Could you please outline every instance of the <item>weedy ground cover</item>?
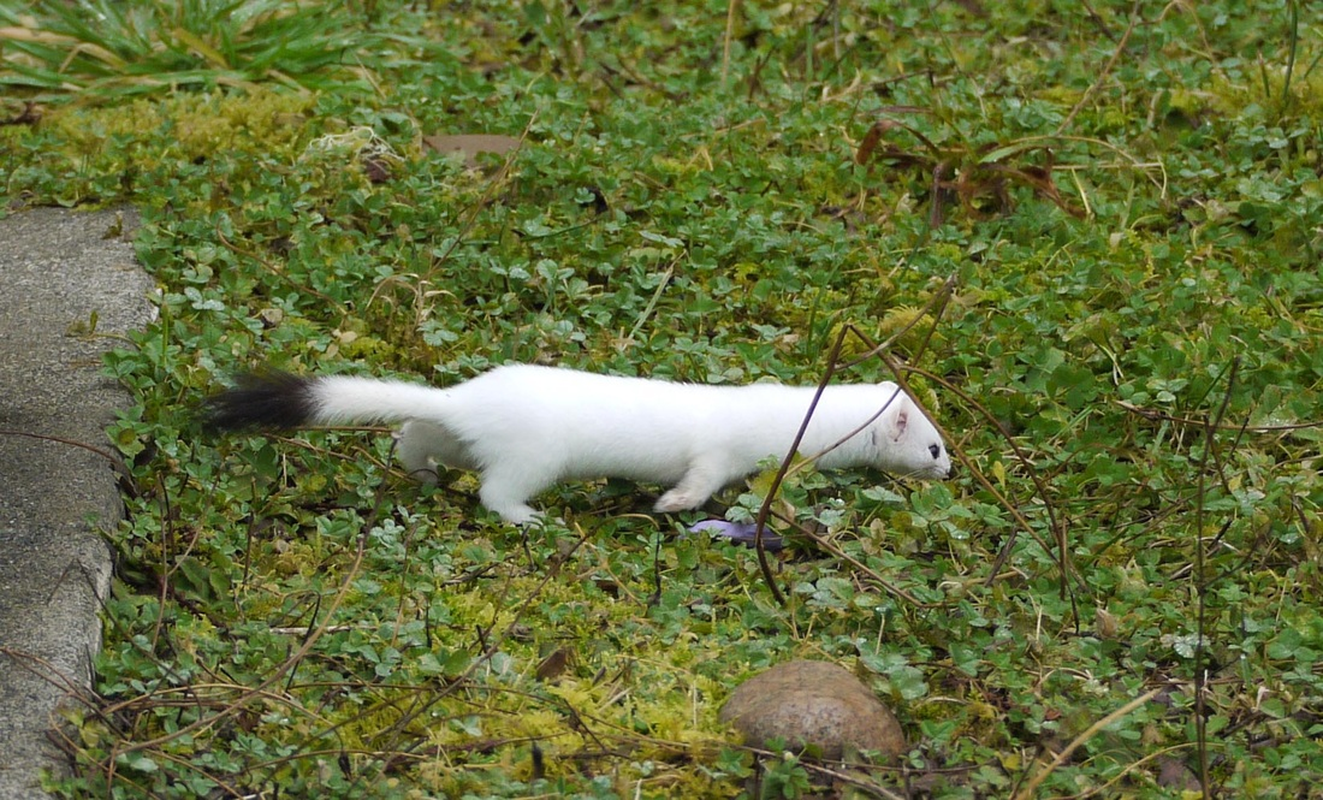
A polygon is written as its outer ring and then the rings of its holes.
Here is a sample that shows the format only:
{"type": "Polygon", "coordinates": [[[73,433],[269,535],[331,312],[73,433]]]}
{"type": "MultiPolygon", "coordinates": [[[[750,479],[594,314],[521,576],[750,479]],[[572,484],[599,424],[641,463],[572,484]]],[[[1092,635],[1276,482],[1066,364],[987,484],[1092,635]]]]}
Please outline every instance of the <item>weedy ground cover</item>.
{"type": "MultiPolygon", "coordinates": [[[[821,778],[841,791],[912,797],[1305,796],[1323,771],[1318,448],[1323,200],[1319,150],[1320,26],[1294,2],[733,4],[515,3],[304,5],[190,0],[178,3],[42,2],[0,9],[0,83],[5,86],[0,162],[7,212],[38,204],[139,206],[138,256],[161,284],[160,320],[106,361],[138,402],[108,433],[133,468],[128,520],[107,534],[121,558],[93,695],[75,699],[64,747],[74,772],[51,783],[63,796],[582,797],[796,795],[821,778]],[[916,484],[863,473],[796,472],[777,487],[772,523],[792,548],[764,570],[753,551],[681,533],[701,515],[651,516],[645,487],[613,482],[566,484],[540,499],[565,522],[523,534],[479,508],[471,477],[455,473],[428,492],[398,473],[385,431],[348,430],[217,440],[200,434],[196,404],[235,371],[266,363],[290,370],[414,375],[444,385],[511,359],[702,382],[817,381],[839,340],[842,381],[902,377],[942,423],[962,466],[953,482],[916,484]],[[748,674],[796,656],[846,663],[895,707],[913,747],[899,763],[824,777],[811,762],[778,753],[762,766],[715,721],[722,699],[748,674]],[[425,136],[503,134],[517,146],[468,158],[430,151],[425,136]]],[[[756,516],[772,481],[724,495],[732,519],[756,516]]]]}

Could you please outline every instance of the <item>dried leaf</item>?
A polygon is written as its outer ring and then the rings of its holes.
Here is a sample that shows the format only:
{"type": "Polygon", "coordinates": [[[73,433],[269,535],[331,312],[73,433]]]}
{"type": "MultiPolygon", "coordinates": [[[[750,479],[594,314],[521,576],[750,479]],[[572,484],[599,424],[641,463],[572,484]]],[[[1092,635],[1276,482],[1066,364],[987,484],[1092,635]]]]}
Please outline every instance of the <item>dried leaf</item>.
{"type": "Polygon", "coordinates": [[[857,151],[855,161],[862,166],[871,160],[873,153],[884,132],[897,124],[892,120],[879,120],[870,127],[860,144],[857,151]]]}
{"type": "Polygon", "coordinates": [[[573,662],[575,654],[570,649],[561,647],[545,657],[536,670],[536,677],[542,681],[550,680],[564,673],[573,662]]]}
{"type": "Polygon", "coordinates": [[[463,154],[466,166],[478,167],[477,156],[482,153],[504,154],[519,147],[521,141],[518,137],[490,134],[459,134],[457,135],[437,135],[423,136],[422,141],[427,148],[442,154],[449,154],[458,152],[463,154]]]}

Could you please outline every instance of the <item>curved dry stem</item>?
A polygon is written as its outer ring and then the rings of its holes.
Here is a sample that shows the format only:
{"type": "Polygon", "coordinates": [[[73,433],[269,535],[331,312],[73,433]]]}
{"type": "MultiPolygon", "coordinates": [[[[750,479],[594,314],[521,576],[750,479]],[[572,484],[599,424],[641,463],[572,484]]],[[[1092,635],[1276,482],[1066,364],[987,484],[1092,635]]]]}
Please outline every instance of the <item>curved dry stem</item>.
{"type": "Polygon", "coordinates": [[[1203,531],[1205,522],[1205,507],[1207,470],[1213,449],[1215,432],[1225,419],[1236,384],[1240,362],[1238,357],[1233,360],[1227,373],[1227,385],[1219,406],[1204,426],[1203,451],[1198,462],[1195,517],[1196,539],[1194,543],[1195,566],[1193,574],[1196,603],[1196,640],[1193,660],[1195,699],[1192,713],[1195,730],[1200,782],[1206,793],[1210,784],[1207,738],[1207,715],[1205,711],[1207,677],[1206,673],[1207,597],[1210,582],[1207,577],[1204,553],[1203,531]]]}
{"type": "Polygon", "coordinates": [[[487,206],[499,186],[503,185],[510,173],[514,160],[522,149],[532,128],[538,120],[539,110],[535,108],[519,137],[518,144],[508,152],[502,165],[492,177],[479,200],[467,209],[468,215],[459,232],[452,240],[449,245],[430,265],[426,274],[421,277],[423,282],[432,283],[433,276],[439,267],[446,262],[453,253],[466,238],[478,221],[480,211],[487,206]]]}
{"type": "Polygon", "coordinates": [[[909,603],[916,608],[929,609],[943,607],[941,603],[929,603],[920,600],[905,590],[889,582],[873,569],[844,551],[829,540],[819,536],[794,520],[780,514],[776,514],[778,519],[796,528],[799,533],[833,556],[852,565],[857,570],[863,573],[890,594],[909,603]]]}
{"type": "MultiPolygon", "coordinates": [[[[841,329],[829,353],[828,362],[800,427],[769,488],[757,515],[755,525],[755,546],[761,571],[778,604],[785,608],[785,598],[777,585],[766,557],[763,536],[771,505],[786,477],[791,474],[796,454],[822,394],[837,371],[841,368],[840,357],[845,338],[851,332],[871,348],[868,353],[845,364],[846,369],[877,355],[881,355],[885,349],[913,328],[926,316],[934,314],[934,329],[957,280],[953,275],[944,282],[943,287],[914,318],[879,345],[875,344],[852,323],[846,323],[841,329]]],[[[831,447],[806,459],[804,463],[811,463],[868,425],[886,409],[884,405],[872,418],[831,447]]]]}
{"type": "Polygon", "coordinates": [[[1132,700],[1096,722],[1074,739],[1054,757],[1052,761],[1034,775],[1014,796],[1014,800],[1031,800],[1035,795],[1038,786],[1058,767],[1067,761],[1074,752],[1089,741],[1110,724],[1122,718],[1160,694],[1167,687],[1157,687],[1132,700]]]}
{"type": "MultiPolygon", "coordinates": [[[[1049,518],[1049,526],[1056,538],[1057,561],[1061,572],[1061,597],[1071,599],[1074,620],[1078,629],[1080,622],[1074,594],[1070,592],[1067,581],[1073,574],[1084,588],[1083,578],[1072,568],[1064,526],[1060,523],[1047,489],[1032,462],[992,413],[976,400],[945,379],[921,368],[895,364],[898,383],[903,381],[900,371],[913,372],[933,381],[959,397],[988,421],[1010,446],[1017,460],[1024,465],[1049,518]]],[[[952,450],[986,490],[1004,507],[1047,553],[1053,550],[1038,535],[1025,517],[974,465],[958,446],[952,450]]],[[[1012,532],[992,568],[990,576],[996,576],[1009,555],[1016,535],[1012,532]]],[[[937,421],[933,423],[945,437],[946,432],[937,421]]]]}
{"type": "Polygon", "coordinates": [[[1070,125],[1099,86],[1108,78],[1124,50],[1139,20],[1138,13],[1142,0],[1135,0],[1129,12],[1129,24],[1117,44],[1111,56],[1096,79],[1089,87],[1058,127],[1056,132],[1060,134],[1070,125]]]}
{"type": "Polygon", "coordinates": [[[282,281],[298,292],[312,295],[325,302],[329,309],[340,314],[342,320],[349,316],[349,311],[341,302],[309,286],[298,283],[272,264],[254,252],[238,246],[230,241],[221,230],[220,222],[218,219],[213,230],[222,245],[236,254],[249,259],[262,266],[268,273],[282,281]]]}

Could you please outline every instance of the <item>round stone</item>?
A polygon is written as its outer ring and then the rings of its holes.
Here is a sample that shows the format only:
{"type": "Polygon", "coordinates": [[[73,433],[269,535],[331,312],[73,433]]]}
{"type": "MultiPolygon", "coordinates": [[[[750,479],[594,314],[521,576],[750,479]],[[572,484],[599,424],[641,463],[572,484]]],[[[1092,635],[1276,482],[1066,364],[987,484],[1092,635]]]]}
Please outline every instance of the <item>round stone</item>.
{"type": "Polygon", "coordinates": [[[763,748],[770,740],[779,739],[796,752],[812,745],[825,760],[841,760],[844,754],[860,751],[876,751],[887,757],[894,757],[906,750],[903,732],[892,712],[860,681],[846,669],[834,663],[800,660],[781,664],[751,678],[736,688],[720,712],[720,721],[732,724],[744,734],[746,743],[763,748]]]}

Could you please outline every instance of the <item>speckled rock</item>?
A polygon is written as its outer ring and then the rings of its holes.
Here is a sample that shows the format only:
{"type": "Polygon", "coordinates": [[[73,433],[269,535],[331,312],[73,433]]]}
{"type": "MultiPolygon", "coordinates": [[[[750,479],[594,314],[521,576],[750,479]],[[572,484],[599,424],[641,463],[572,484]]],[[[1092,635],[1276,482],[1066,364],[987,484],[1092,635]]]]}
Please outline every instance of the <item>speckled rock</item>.
{"type": "Polygon", "coordinates": [[[844,753],[863,750],[876,751],[891,758],[905,751],[905,742],[901,727],[892,713],[868,688],[846,669],[833,663],[801,660],[780,664],[744,682],[732,694],[720,712],[721,721],[730,723],[744,734],[747,743],[760,748],[771,739],[783,739],[790,748],[798,749],[808,745],[816,746],[825,760],[841,760],[844,753]]]}

